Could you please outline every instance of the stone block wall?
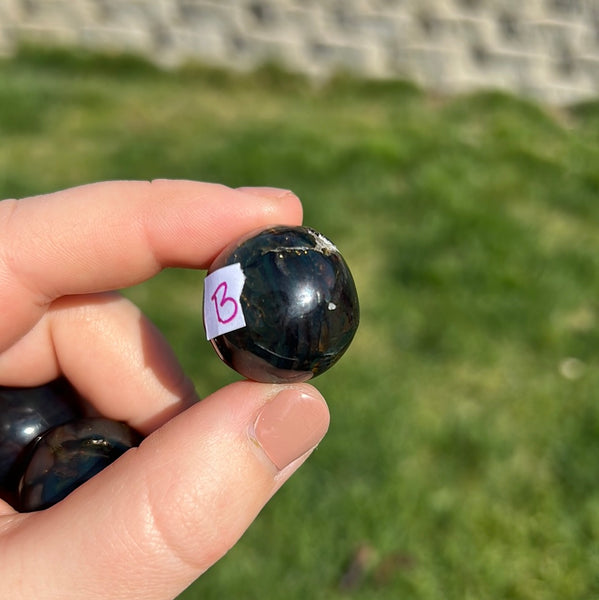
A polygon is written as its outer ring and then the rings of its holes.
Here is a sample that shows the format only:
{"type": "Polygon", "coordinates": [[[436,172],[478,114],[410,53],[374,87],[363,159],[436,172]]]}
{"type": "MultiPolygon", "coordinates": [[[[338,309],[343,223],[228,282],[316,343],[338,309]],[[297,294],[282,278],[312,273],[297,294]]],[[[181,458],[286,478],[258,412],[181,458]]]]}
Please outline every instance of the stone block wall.
{"type": "Polygon", "coordinates": [[[499,88],[558,105],[599,96],[599,0],[169,0],[0,0],[0,53],[9,54],[22,42],[80,46],[88,49],[136,52],[159,64],[170,67],[191,60],[238,69],[248,69],[267,61],[277,61],[286,67],[320,79],[342,69],[368,77],[409,79],[440,93],[454,93],[477,88],[499,88]]]}

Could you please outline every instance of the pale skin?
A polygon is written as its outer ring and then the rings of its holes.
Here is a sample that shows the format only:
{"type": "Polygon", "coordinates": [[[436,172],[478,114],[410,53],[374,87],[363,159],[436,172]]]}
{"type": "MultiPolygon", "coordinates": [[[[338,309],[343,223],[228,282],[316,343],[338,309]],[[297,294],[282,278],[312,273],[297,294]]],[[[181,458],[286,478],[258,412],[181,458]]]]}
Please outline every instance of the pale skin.
{"type": "Polygon", "coordinates": [[[22,515],[0,500],[0,597],[15,600],[75,599],[164,600],[174,598],[232,547],[271,497],[309,455],[328,429],[329,412],[320,394],[309,384],[282,386],[243,381],[224,387],[199,402],[193,387],[161,333],[130,302],[114,291],[144,281],[168,266],[206,269],[221,249],[246,233],[273,224],[300,225],[303,208],[294,193],[272,188],[231,188],[207,183],[162,180],[150,182],[104,182],[35,197],[0,202],[0,385],[36,386],[64,374],[100,414],[130,423],[148,438],[52,508],[22,515]]]}

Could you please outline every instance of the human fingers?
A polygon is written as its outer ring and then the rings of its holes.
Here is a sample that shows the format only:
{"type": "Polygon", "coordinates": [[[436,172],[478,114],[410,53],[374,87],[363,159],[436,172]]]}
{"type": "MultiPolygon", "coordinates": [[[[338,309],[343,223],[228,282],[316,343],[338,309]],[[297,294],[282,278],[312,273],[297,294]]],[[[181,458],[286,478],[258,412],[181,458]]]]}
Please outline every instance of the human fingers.
{"type": "MultiPolygon", "coordinates": [[[[68,296],[56,300],[30,331],[0,355],[0,380],[4,385],[21,386],[38,386],[63,374],[77,390],[101,415],[120,421],[125,421],[146,435],[197,400],[193,384],[185,374],[174,353],[163,335],[135,305],[116,292],[96,294],[68,296]]],[[[202,326],[198,320],[198,336],[202,326]]]]}
{"type": "Polygon", "coordinates": [[[328,408],[316,390],[306,384],[284,387],[244,381],[226,387],[176,417],[148,437],[138,449],[132,449],[57,505],[39,513],[7,515],[0,527],[4,533],[0,541],[1,568],[0,591],[20,589],[20,595],[10,594],[11,599],[59,597],[64,600],[105,598],[108,580],[111,600],[138,598],[157,600],[173,598],[229,550],[272,495],[301,464],[325,434],[329,421],[328,408]]]}
{"type": "Polygon", "coordinates": [[[300,224],[302,215],[301,204],[292,193],[281,190],[258,195],[215,184],[187,181],[156,180],[152,182],[126,181],[91,184],[46,195],[0,202],[0,314],[10,314],[12,318],[0,320],[0,351],[14,343],[42,316],[51,302],[60,296],[118,289],[144,281],[166,266],[206,268],[218,252],[230,242],[251,230],[275,223],[300,224]]]}

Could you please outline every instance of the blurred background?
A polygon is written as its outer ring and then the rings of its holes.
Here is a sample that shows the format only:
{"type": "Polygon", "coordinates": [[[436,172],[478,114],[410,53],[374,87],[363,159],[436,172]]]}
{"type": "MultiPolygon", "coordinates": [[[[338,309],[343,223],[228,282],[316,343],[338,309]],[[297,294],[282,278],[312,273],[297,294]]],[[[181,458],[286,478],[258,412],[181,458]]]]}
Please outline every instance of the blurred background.
{"type": "Polygon", "coordinates": [[[503,89],[558,104],[594,97],[599,87],[599,3],[587,0],[353,0],[127,0],[0,0],[0,52],[10,53],[22,42],[49,43],[98,50],[134,52],[157,64],[172,67],[192,59],[237,70],[248,70],[272,59],[291,70],[321,79],[340,69],[368,77],[409,79],[436,91],[455,92],[488,86],[503,89]]]}
{"type": "MultiPolygon", "coordinates": [[[[531,599],[599,598],[599,360],[599,101],[599,7],[592,1],[447,0],[245,1],[0,0],[0,197],[20,197],[102,179],[192,178],[231,185],[273,185],[292,189],[304,200],[305,223],[327,234],[343,252],[355,276],[362,304],[362,324],[354,343],[339,365],[314,382],[329,400],[332,416],[331,431],[305,466],[268,505],[236,548],[182,595],[181,599],[531,599]]],[[[202,273],[174,269],[125,292],[161,327],[203,396],[236,378],[205,343],[201,319],[202,273]]]]}

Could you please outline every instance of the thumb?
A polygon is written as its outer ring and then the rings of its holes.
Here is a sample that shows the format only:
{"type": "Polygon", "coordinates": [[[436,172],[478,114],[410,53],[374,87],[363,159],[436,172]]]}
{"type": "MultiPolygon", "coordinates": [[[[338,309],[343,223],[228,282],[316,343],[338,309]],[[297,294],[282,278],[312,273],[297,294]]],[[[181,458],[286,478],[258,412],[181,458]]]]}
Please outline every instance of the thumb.
{"type": "Polygon", "coordinates": [[[14,515],[0,542],[2,559],[1,597],[80,599],[104,598],[108,588],[112,600],[139,598],[161,600],[176,596],[223,555],[237,541],[275,491],[290,477],[326,433],[330,417],[325,403],[317,391],[309,385],[277,386],[244,381],[229,385],[185,411],[151,434],[139,447],[128,452],[57,505],[37,513],[14,515]]]}

